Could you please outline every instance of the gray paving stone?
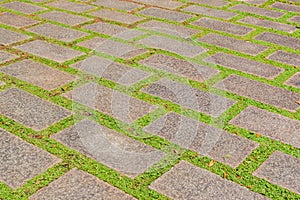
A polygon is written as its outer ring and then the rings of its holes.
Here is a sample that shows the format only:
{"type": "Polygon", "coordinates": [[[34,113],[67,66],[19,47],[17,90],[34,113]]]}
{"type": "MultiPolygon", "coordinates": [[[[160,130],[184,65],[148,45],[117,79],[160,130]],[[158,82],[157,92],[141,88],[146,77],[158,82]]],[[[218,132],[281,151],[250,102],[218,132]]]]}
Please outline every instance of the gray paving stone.
{"type": "Polygon", "coordinates": [[[223,53],[217,53],[212,56],[205,59],[204,60],[204,61],[212,63],[219,65],[225,66],[225,67],[241,71],[259,76],[270,79],[273,79],[284,71],[284,69],[274,66],[266,64],[252,60],[247,59],[237,56],[229,54],[223,53]]]}
{"type": "Polygon", "coordinates": [[[168,100],[172,102],[180,105],[184,107],[198,111],[216,117],[221,114],[233,105],[235,101],[226,98],[207,92],[194,88],[190,87],[192,86],[185,85],[165,78],[152,84],[141,90],[143,92],[168,100]]]}
{"type": "Polygon", "coordinates": [[[300,39],[295,38],[281,35],[267,32],[265,32],[255,37],[255,39],[264,41],[277,44],[280,45],[285,46],[296,49],[300,49],[300,39]]]}
{"type": "Polygon", "coordinates": [[[66,42],[70,42],[80,38],[89,35],[86,33],[71,29],[47,23],[48,24],[44,24],[37,26],[33,27],[29,29],[28,30],[37,34],[40,34],[49,37],[66,42]]]}
{"type": "Polygon", "coordinates": [[[268,47],[257,44],[252,43],[247,41],[241,40],[240,40],[226,36],[219,35],[217,34],[211,33],[209,34],[204,36],[200,38],[199,39],[200,42],[202,42],[218,46],[236,51],[238,51],[247,54],[253,55],[257,55],[263,51],[267,49],[267,48],[268,47]]]}
{"type": "Polygon", "coordinates": [[[44,172],[49,168],[62,161],[61,160],[47,152],[29,143],[0,128],[0,158],[1,162],[0,169],[0,180],[2,181],[10,187],[14,189],[18,188],[27,182],[27,181],[44,172]]]}
{"type": "Polygon", "coordinates": [[[33,84],[47,90],[52,90],[62,86],[72,81],[76,80],[76,77],[72,75],[58,70],[47,66],[30,60],[22,60],[24,61],[17,62],[7,66],[0,68],[0,71],[9,75],[33,84]]]}
{"type": "Polygon", "coordinates": [[[10,9],[27,14],[31,14],[41,11],[46,10],[46,8],[45,8],[31,4],[22,2],[8,2],[10,3],[1,4],[1,8],[2,7],[10,9]]]}
{"type": "Polygon", "coordinates": [[[126,175],[133,178],[147,170],[151,166],[156,163],[164,157],[164,153],[151,147],[137,141],[108,128],[86,119],[72,126],[53,136],[52,137],[63,144],[80,152],[96,160],[101,163],[126,175]]]}
{"type": "Polygon", "coordinates": [[[204,7],[193,5],[191,6],[189,6],[183,9],[185,11],[195,13],[197,14],[210,16],[219,18],[228,19],[229,19],[237,15],[236,13],[226,11],[222,10],[218,10],[210,8],[204,7]]]}
{"type": "Polygon", "coordinates": [[[180,163],[176,165],[169,171],[153,182],[149,187],[175,200],[189,199],[194,200],[205,200],[209,199],[216,200],[241,199],[253,200],[268,199],[261,195],[251,191],[246,188],[239,185],[231,181],[224,179],[219,176],[204,169],[195,166],[185,161],[181,161],[180,163]]]}
{"type": "Polygon", "coordinates": [[[71,11],[80,13],[88,11],[92,9],[97,8],[95,7],[90,5],[77,3],[73,2],[71,2],[64,0],[58,0],[60,1],[55,1],[48,4],[47,5],[49,6],[71,11]]]}
{"type": "Polygon", "coordinates": [[[93,2],[94,4],[107,7],[113,8],[121,10],[131,11],[141,7],[142,5],[131,2],[116,0],[113,1],[109,0],[98,0],[95,2],[93,2]]]}
{"type": "Polygon", "coordinates": [[[19,42],[26,39],[30,38],[29,36],[25,35],[15,32],[7,30],[3,28],[0,28],[0,36],[1,34],[0,40],[0,44],[5,45],[9,45],[14,43],[19,42]]]}
{"type": "Polygon", "coordinates": [[[62,95],[63,96],[70,99],[83,104],[87,106],[109,115],[127,123],[131,123],[143,116],[154,110],[156,107],[140,100],[119,92],[115,90],[110,89],[106,87],[98,85],[94,83],[88,83],[62,95]]]}
{"type": "Polygon", "coordinates": [[[256,148],[258,147],[258,144],[250,140],[245,139],[239,136],[234,135],[214,127],[190,118],[173,113],[168,113],[168,114],[160,118],[144,128],[144,132],[145,131],[152,133],[177,144],[183,147],[190,149],[199,153],[199,154],[208,156],[217,161],[221,162],[230,166],[234,168],[238,167],[241,162],[256,148]]]}
{"type": "Polygon", "coordinates": [[[300,149],[300,139],[299,137],[300,121],[291,119],[278,114],[273,113],[251,106],[243,111],[236,117],[229,122],[235,125],[263,135],[272,139],[281,141],[281,142],[289,144],[294,146],[300,149]]]}
{"type": "Polygon", "coordinates": [[[244,35],[254,30],[255,29],[251,28],[234,24],[217,20],[208,18],[200,18],[200,19],[194,22],[192,22],[192,24],[210,29],[226,32],[231,34],[240,35],[244,35]]]}
{"type": "Polygon", "coordinates": [[[11,88],[0,93],[0,113],[5,116],[14,120],[37,131],[44,129],[49,126],[70,115],[71,112],[61,107],[49,102],[35,96],[19,89],[15,88],[11,88]]]}
{"type": "Polygon", "coordinates": [[[255,18],[250,16],[248,16],[238,21],[238,22],[242,22],[248,24],[250,24],[267,28],[271,28],[272,29],[284,31],[290,33],[292,33],[298,29],[294,26],[281,23],[277,22],[273,22],[268,20],[255,18]]]}
{"type": "Polygon", "coordinates": [[[189,14],[183,13],[176,11],[165,10],[160,8],[147,8],[145,9],[140,11],[137,13],[141,14],[158,18],[168,19],[166,20],[181,22],[185,21],[193,16],[189,14]]]}
{"type": "Polygon", "coordinates": [[[263,16],[265,16],[273,18],[278,18],[284,15],[285,13],[275,11],[262,8],[251,6],[250,6],[243,4],[239,4],[232,7],[230,8],[233,10],[235,10],[243,12],[255,14],[263,16]]]}
{"type": "Polygon", "coordinates": [[[11,60],[17,58],[17,56],[13,54],[0,50],[0,63],[3,63],[11,60]]]}
{"type": "Polygon", "coordinates": [[[0,23],[1,23],[18,28],[21,28],[32,25],[36,24],[40,21],[33,20],[33,19],[18,15],[12,13],[4,12],[6,13],[1,13],[0,18],[0,23]]]}
{"type": "Polygon", "coordinates": [[[118,11],[102,9],[101,10],[95,11],[90,13],[91,15],[102,18],[106,19],[123,23],[128,24],[130,24],[135,23],[144,19],[144,18],[130,14],[118,12],[118,11]]]}
{"type": "Polygon", "coordinates": [[[214,69],[184,60],[182,60],[169,56],[161,54],[157,54],[141,61],[139,62],[142,64],[171,73],[173,73],[180,76],[186,77],[190,79],[202,82],[205,80],[218,73],[219,71],[214,69]]]}
{"type": "Polygon", "coordinates": [[[59,62],[61,63],[79,56],[84,55],[84,53],[68,48],[53,44],[40,40],[36,40],[31,42],[20,45],[16,47],[18,49],[35,55],[59,62]]]}
{"type": "Polygon", "coordinates": [[[298,54],[297,54],[286,52],[280,50],[278,51],[277,51],[269,56],[268,55],[268,59],[284,63],[299,67],[300,67],[300,55],[298,54]]]}
{"type": "Polygon", "coordinates": [[[241,1],[252,4],[256,4],[257,5],[265,3],[267,0],[239,0],[241,1]]]}
{"type": "Polygon", "coordinates": [[[276,151],[252,174],[255,176],[265,179],[270,182],[281,186],[295,192],[296,193],[300,194],[300,160],[295,157],[288,155],[278,151],[276,151]]]}
{"type": "Polygon", "coordinates": [[[271,8],[272,7],[273,8],[277,8],[283,10],[285,10],[291,12],[296,12],[300,13],[300,7],[296,5],[286,4],[288,3],[275,2],[277,3],[272,4],[271,8]]]}
{"type": "Polygon", "coordinates": [[[156,48],[166,50],[171,52],[176,53],[180,55],[190,57],[194,57],[206,51],[207,50],[201,47],[202,46],[197,46],[190,43],[184,42],[179,41],[160,36],[151,36],[149,37],[141,40],[138,42],[149,47],[156,48]]]}
{"type": "Polygon", "coordinates": [[[55,21],[60,23],[69,25],[73,26],[89,21],[93,20],[92,19],[85,17],[71,14],[57,11],[52,11],[38,15],[40,17],[48,20],[55,21]]]}
{"type": "Polygon", "coordinates": [[[230,3],[222,0],[212,0],[214,1],[208,0],[187,0],[190,2],[202,4],[213,6],[220,7],[222,7],[229,4],[230,3]]]}
{"type": "Polygon", "coordinates": [[[70,66],[81,70],[92,74],[98,76],[127,86],[131,86],[136,83],[150,76],[150,73],[145,72],[136,68],[133,68],[122,64],[116,63],[110,60],[96,56],[92,56],[80,62],[79,62],[72,65],[70,66]]]}
{"type": "Polygon", "coordinates": [[[60,199],[64,199],[73,200],[82,199],[97,200],[101,199],[130,200],[134,200],[135,198],[127,194],[115,187],[110,185],[94,176],[91,175],[86,172],[74,168],[44,188],[41,189],[34,194],[28,199],[33,200],[39,200],[60,199]]]}
{"type": "Polygon", "coordinates": [[[239,76],[231,75],[219,83],[215,84],[215,87],[219,88],[221,87],[225,87],[225,90],[230,92],[256,100],[267,104],[294,112],[300,108],[300,105],[295,102],[300,100],[300,94],[292,92],[291,91],[269,85],[256,81],[252,80],[239,76]]]}
{"type": "Polygon", "coordinates": [[[285,82],[285,84],[290,85],[294,87],[300,88],[300,73],[298,72],[289,79],[285,82]]]}
{"type": "Polygon", "coordinates": [[[289,19],[287,20],[293,22],[300,23],[300,16],[295,16],[289,19]]]}
{"type": "Polygon", "coordinates": [[[149,5],[162,7],[163,8],[174,9],[182,5],[183,5],[183,3],[170,0],[135,0],[135,2],[138,2],[149,5]]]}

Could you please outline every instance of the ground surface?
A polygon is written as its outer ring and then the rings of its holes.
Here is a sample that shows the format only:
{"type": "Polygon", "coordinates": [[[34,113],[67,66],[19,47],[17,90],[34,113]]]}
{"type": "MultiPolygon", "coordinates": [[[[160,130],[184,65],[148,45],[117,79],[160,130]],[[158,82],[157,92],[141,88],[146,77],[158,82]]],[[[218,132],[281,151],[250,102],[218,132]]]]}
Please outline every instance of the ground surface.
{"type": "Polygon", "coordinates": [[[79,1],[29,0],[20,1],[0,0],[0,199],[211,199],[300,199],[300,29],[300,1],[246,0],[242,1],[208,0],[93,0],[79,1]]]}

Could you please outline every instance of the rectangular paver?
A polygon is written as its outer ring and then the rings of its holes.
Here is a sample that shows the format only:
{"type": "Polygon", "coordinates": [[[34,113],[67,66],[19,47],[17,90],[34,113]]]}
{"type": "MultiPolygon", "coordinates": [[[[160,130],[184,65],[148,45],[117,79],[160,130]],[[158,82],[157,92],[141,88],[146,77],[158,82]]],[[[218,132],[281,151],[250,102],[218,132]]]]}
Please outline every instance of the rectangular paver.
{"type": "Polygon", "coordinates": [[[299,54],[291,53],[279,50],[269,56],[268,55],[268,59],[276,61],[299,67],[300,65],[300,56],[299,54]]]}
{"type": "Polygon", "coordinates": [[[285,84],[298,88],[300,88],[300,73],[298,72],[290,78],[285,82],[285,84]]]}
{"type": "Polygon", "coordinates": [[[182,5],[183,5],[183,3],[171,0],[135,0],[135,2],[139,2],[147,5],[158,6],[163,8],[174,9],[182,5]]]}
{"type": "Polygon", "coordinates": [[[268,0],[238,0],[241,1],[246,2],[252,4],[259,5],[264,3],[268,0]]]}
{"type": "Polygon", "coordinates": [[[265,16],[273,18],[278,18],[284,15],[285,13],[280,12],[267,9],[251,6],[250,6],[243,4],[239,4],[232,7],[230,8],[233,10],[235,10],[243,12],[255,14],[263,16],[265,16]]]}
{"type": "Polygon", "coordinates": [[[60,1],[55,1],[48,4],[46,5],[53,7],[68,10],[75,12],[81,13],[84,12],[88,11],[92,9],[97,8],[95,7],[90,5],[77,3],[68,1],[66,0],[58,0],[60,1]]]}
{"type": "Polygon", "coordinates": [[[131,2],[116,0],[113,1],[109,0],[98,0],[92,3],[94,3],[94,4],[111,8],[113,8],[121,10],[131,11],[136,9],[142,7],[142,5],[131,2]]]}
{"type": "Polygon", "coordinates": [[[193,5],[191,6],[189,6],[183,9],[185,11],[195,13],[197,14],[210,16],[219,18],[228,19],[229,19],[237,15],[236,13],[226,11],[222,10],[220,10],[204,7],[193,5]]]}
{"type": "Polygon", "coordinates": [[[5,45],[9,45],[14,43],[19,42],[23,40],[31,38],[29,37],[31,36],[24,35],[16,32],[10,31],[6,29],[2,28],[0,28],[0,36],[1,34],[0,40],[0,44],[5,45]]]}
{"type": "Polygon", "coordinates": [[[255,39],[264,41],[280,45],[285,46],[296,49],[300,49],[300,39],[287,36],[285,36],[273,33],[265,32],[255,37],[255,39]]]}
{"type": "Polygon", "coordinates": [[[300,16],[295,16],[289,19],[287,20],[293,22],[300,23],[300,16]]]}
{"type": "Polygon", "coordinates": [[[135,23],[144,19],[144,18],[130,14],[120,12],[112,10],[102,9],[101,10],[95,11],[90,13],[91,15],[102,18],[106,19],[123,23],[128,24],[130,24],[135,23]]]}
{"type": "Polygon", "coordinates": [[[7,52],[0,50],[0,63],[3,63],[11,60],[17,58],[17,56],[8,52],[7,52]]]}
{"type": "Polygon", "coordinates": [[[159,8],[148,8],[138,12],[140,14],[141,14],[158,18],[168,19],[166,20],[181,22],[185,21],[190,18],[193,17],[192,15],[183,13],[176,11],[172,11],[159,8]]]}
{"type": "Polygon", "coordinates": [[[1,13],[0,18],[0,23],[1,23],[18,28],[21,28],[32,25],[39,23],[39,21],[31,19],[31,18],[26,17],[18,15],[12,13],[4,12],[6,13],[1,13]]]}
{"type": "Polygon", "coordinates": [[[73,26],[89,21],[93,20],[92,19],[85,17],[71,14],[63,12],[57,11],[52,11],[45,13],[38,15],[38,16],[47,20],[49,20],[73,26]]]}
{"type": "Polygon", "coordinates": [[[229,4],[230,3],[223,0],[212,0],[214,1],[208,0],[187,0],[190,2],[202,4],[207,5],[219,7],[222,7],[229,4]]]}
{"type": "Polygon", "coordinates": [[[27,14],[31,14],[41,11],[46,10],[46,8],[45,8],[31,4],[23,2],[11,2],[9,3],[1,4],[1,8],[2,7],[10,9],[27,14]]]}
{"type": "Polygon", "coordinates": [[[286,4],[288,3],[275,2],[277,3],[272,4],[271,8],[272,7],[273,8],[277,8],[283,10],[285,10],[291,12],[296,12],[300,13],[300,7],[296,5],[286,4]]]}

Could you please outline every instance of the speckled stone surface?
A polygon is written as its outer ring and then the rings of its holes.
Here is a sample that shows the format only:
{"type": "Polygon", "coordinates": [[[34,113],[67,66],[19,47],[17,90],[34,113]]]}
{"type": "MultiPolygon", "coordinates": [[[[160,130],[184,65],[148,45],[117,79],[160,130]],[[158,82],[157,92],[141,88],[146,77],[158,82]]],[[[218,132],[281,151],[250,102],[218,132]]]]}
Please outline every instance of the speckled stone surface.
{"type": "Polygon", "coordinates": [[[144,4],[148,4],[149,5],[161,7],[163,8],[174,9],[182,5],[184,5],[180,2],[169,0],[135,0],[135,2],[139,2],[144,4]]]}
{"type": "Polygon", "coordinates": [[[11,60],[15,58],[17,58],[17,56],[8,52],[7,52],[0,50],[0,63],[3,63],[11,60]]]}
{"type": "Polygon", "coordinates": [[[279,50],[269,56],[268,55],[268,59],[276,61],[299,67],[300,65],[300,56],[299,54],[291,53],[279,50]]]}
{"type": "Polygon", "coordinates": [[[281,35],[267,32],[265,32],[255,37],[255,39],[264,41],[280,45],[285,46],[296,49],[300,49],[300,39],[292,37],[286,36],[281,35]]]}
{"type": "Polygon", "coordinates": [[[142,7],[142,5],[131,2],[116,0],[113,1],[109,0],[96,0],[96,1],[92,3],[94,4],[111,8],[113,8],[121,10],[131,11],[136,9],[142,7]]]}
{"type": "Polygon", "coordinates": [[[97,8],[90,5],[84,4],[83,4],[72,2],[65,0],[60,0],[58,1],[49,3],[46,5],[53,7],[63,9],[69,10],[74,12],[78,12],[79,13],[88,11],[97,8]]]}
{"type": "Polygon", "coordinates": [[[135,23],[144,19],[144,18],[129,14],[116,11],[112,10],[110,10],[102,9],[102,10],[91,12],[90,14],[94,16],[106,19],[123,23],[128,24],[130,24],[135,23]]]}
{"type": "Polygon", "coordinates": [[[27,14],[31,14],[41,11],[46,10],[46,8],[41,7],[34,5],[23,2],[8,2],[10,3],[1,4],[1,8],[2,7],[10,9],[27,14]]]}
{"type": "Polygon", "coordinates": [[[153,17],[166,19],[167,20],[181,22],[185,21],[193,17],[192,15],[183,13],[179,13],[174,11],[167,10],[159,8],[147,8],[137,13],[153,17]]]}
{"type": "Polygon", "coordinates": [[[0,33],[1,37],[0,40],[0,44],[5,45],[9,45],[14,43],[19,42],[23,40],[31,38],[29,37],[31,36],[24,35],[16,32],[10,31],[6,29],[2,28],[0,28],[0,33]]]}
{"type": "Polygon", "coordinates": [[[277,8],[282,10],[286,10],[287,11],[300,13],[300,7],[298,6],[285,3],[279,2],[277,2],[271,5],[273,6],[270,7],[274,8],[277,8]]]}
{"type": "Polygon", "coordinates": [[[207,5],[219,7],[222,7],[229,4],[229,2],[222,0],[212,0],[214,1],[208,0],[189,0],[189,2],[197,3],[207,5]]]}
{"type": "Polygon", "coordinates": [[[285,82],[285,84],[298,88],[300,88],[300,73],[298,72],[295,74],[285,82]]]}
{"type": "Polygon", "coordinates": [[[38,16],[47,20],[49,20],[72,26],[80,24],[91,20],[92,19],[81,16],[71,14],[63,12],[57,11],[51,11],[46,13],[40,14],[38,16]]]}
{"type": "Polygon", "coordinates": [[[241,4],[231,7],[232,10],[236,10],[238,11],[250,13],[273,18],[278,18],[284,15],[284,13],[267,9],[251,6],[249,6],[244,4],[241,4]]]}
{"type": "Polygon", "coordinates": [[[12,14],[14,13],[3,12],[5,13],[1,13],[0,18],[0,23],[1,23],[18,28],[21,28],[32,25],[39,23],[39,21],[31,19],[32,18],[25,17],[20,15],[12,14]]]}
{"type": "Polygon", "coordinates": [[[237,15],[237,14],[233,12],[223,11],[225,10],[220,10],[204,7],[193,5],[192,5],[182,9],[185,11],[194,13],[198,14],[205,15],[213,17],[221,18],[225,19],[229,19],[237,15]]]}

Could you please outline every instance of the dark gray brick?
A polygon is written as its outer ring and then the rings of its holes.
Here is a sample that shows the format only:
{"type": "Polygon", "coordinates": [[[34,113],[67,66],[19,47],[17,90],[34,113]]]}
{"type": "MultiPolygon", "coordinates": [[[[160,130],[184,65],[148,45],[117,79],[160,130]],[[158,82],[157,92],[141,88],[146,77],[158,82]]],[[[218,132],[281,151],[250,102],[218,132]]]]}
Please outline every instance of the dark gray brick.
{"type": "Polygon", "coordinates": [[[291,91],[269,85],[256,81],[245,78],[240,76],[235,75],[231,75],[219,83],[215,84],[215,87],[219,88],[223,88],[227,91],[259,101],[267,104],[294,112],[299,109],[300,105],[295,102],[300,100],[300,94],[292,92],[291,91]]]}
{"type": "Polygon", "coordinates": [[[37,131],[39,131],[65,118],[71,114],[68,110],[49,102],[35,96],[19,89],[15,88],[11,88],[0,93],[0,113],[5,116],[14,120],[37,131]]]}
{"type": "Polygon", "coordinates": [[[145,9],[140,11],[137,13],[141,14],[158,18],[168,19],[166,20],[181,22],[185,21],[190,18],[193,17],[192,15],[183,13],[176,11],[172,11],[159,8],[147,8],[145,9]]]}
{"type": "Polygon", "coordinates": [[[180,76],[186,77],[197,81],[202,82],[205,80],[218,73],[220,71],[204,66],[202,66],[198,64],[189,62],[185,60],[181,60],[173,57],[161,54],[157,54],[141,61],[140,63],[148,66],[179,75],[180,76]]]}
{"type": "Polygon", "coordinates": [[[19,42],[26,39],[30,38],[29,36],[25,35],[15,32],[11,31],[1,28],[0,29],[0,36],[1,34],[0,40],[0,44],[5,45],[9,45],[14,43],[19,42]]]}
{"type": "Polygon", "coordinates": [[[289,19],[287,20],[293,22],[300,23],[300,16],[295,16],[289,19]]]}
{"type": "Polygon", "coordinates": [[[279,45],[286,46],[291,48],[300,49],[300,39],[295,38],[281,35],[267,32],[265,32],[255,37],[255,39],[264,41],[277,44],[279,45]]]}
{"type": "Polygon", "coordinates": [[[288,3],[275,2],[277,3],[272,4],[271,8],[272,7],[273,8],[277,8],[283,10],[285,10],[291,12],[296,12],[300,13],[300,7],[296,5],[286,4],[288,3]]]}
{"type": "Polygon", "coordinates": [[[144,18],[137,16],[131,14],[123,13],[117,11],[102,9],[101,10],[95,11],[90,13],[91,15],[102,18],[127,24],[130,24],[135,23],[144,19],[144,18]]]}
{"type": "Polygon", "coordinates": [[[5,13],[1,13],[0,18],[0,23],[1,23],[18,28],[21,28],[32,25],[36,24],[40,21],[33,20],[33,19],[18,15],[6,12],[5,13]]]}
{"type": "Polygon", "coordinates": [[[93,2],[94,4],[107,7],[113,8],[121,10],[131,11],[135,9],[140,8],[142,5],[131,2],[116,0],[113,1],[109,0],[98,0],[95,2],[93,2]]]}
{"type": "Polygon", "coordinates": [[[210,44],[219,46],[225,48],[241,52],[246,54],[255,55],[256,55],[267,49],[267,47],[242,40],[235,39],[230,37],[211,33],[200,38],[199,41],[202,42],[210,44]]]}
{"type": "Polygon", "coordinates": [[[119,133],[113,130],[107,128],[92,121],[86,119],[77,123],[73,126],[62,131],[52,137],[65,145],[78,151],[96,160],[101,163],[122,173],[132,178],[133,178],[147,170],[151,166],[156,163],[164,157],[164,153],[119,133]]]}
{"type": "Polygon", "coordinates": [[[112,186],[96,177],[91,175],[86,172],[74,168],[44,188],[38,191],[29,198],[31,200],[38,200],[61,199],[66,199],[71,200],[82,199],[97,200],[101,199],[128,200],[134,200],[135,198],[125,193],[117,188],[112,186]]]}
{"type": "Polygon", "coordinates": [[[18,188],[24,184],[29,180],[33,178],[41,173],[45,172],[47,169],[60,162],[61,160],[45,151],[29,143],[0,128],[0,158],[1,162],[0,169],[0,180],[2,181],[10,187],[14,189],[18,188]]]}
{"type": "Polygon", "coordinates": [[[278,51],[277,51],[268,57],[268,59],[284,63],[299,67],[300,67],[300,55],[298,54],[297,54],[286,52],[280,50],[278,51]]]}
{"type": "Polygon", "coordinates": [[[300,121],[294,120],[284,116],[266,111],[252,106],[250,106],[240,113],[237,117],[230,121],[230,123],[235,125],[249,130],[258,133],[275,140],[278,140],[284,143],[290,144],[300,149],[300,139],[298,134],[300,127],[300,121]]]}
{"type": "Polygon", "coordinates": [[[300,194],[300,160],[295,157],[288,155],[278,151],[276,151],[252,174],[255,176],[265,179],[270,182],[281,186],[297,193],[300,194]]]}
{"type": "Polygon", "coordinates": [[[241,71],[252,74],[270,79],[273,79],[284,71],[284,69],[274,66],[262,63],[252,60],[247,59],[237,56],[229,54],[223,53],[217,53],[212,56],[205,59],[204,60],[204,61],[227,67],[233,69],[241,71]]]}
{"type": "Polygon", "coordinates": [[[0,71],[7,74],[15,77],[38,86],[44,89],[48,90],[52,90],[62,86],[72,81],[76,80],[76,77],[72,75],[58,70],[36,62],[29,60],[22,60],[24,61],[17,62],[7,66],[0,68],[0,71]]]}
{"type": "Polygon", "coordinates": [[[151,5],[154,6],[158,6],[163,8],[174,9],[182,5],[183,5],[183,3],[170,0],[135,0],[135,2],[139,2],[145,4],[151,5]]]}
{"type": "Polygon", "coordinates": [[[97,8],[95,7],[90,5],[77,3],[73,2],[71,2],[64,0],[58,0],[60,1],[55,1],[48,4],[47,5],[49,6],[71,11],[80,13],[88,11],[92,9],[97,8]]]}
{"type": "Polygon", "coordinates": [[[187,7],[183,9],[185,11],[195,13],[197,14],[210,16],[219,18],[228,19],[229,19],[237,15],[236,13],[226,11],[222,10],[218,10],[210,8],[204,7],[193,5],[188,7],[187,7]]]}
{"type": "Polygon", "coordinates": [[[45,41],[40,40],[36,40],[31,42],[17,46],[16,48],[23,51],[42,57],[53,60],[59,62],[64,62],[79,56],[84,55],[84,53],[68,48],[45,42],[45,41]]]}
{"type": "Polygon", "coordinates": [[[237,10],[238,11],[250,13],[273,18],[278,18],[284,15],[286,13],[283,13],[275,11],[262,8],[251,6],[250,6],[243,4],[239,4],[230,8],[233,10],[237,10]]]}
{"type": "Polygon", "coordinates": [[[268,199],[261,195],[248,190],[248,189],[228,180],[224,179],[217,175],[204,169],[195,166],[185,161],[181,161],[180,163],[176,165],[169,171],[153,182],[149,187],[175,200],[189,199],[198,200],[205,200],[210,199],[215,200],[242,199],[253,200],[268,199]]]}
{"type": "Polygon", "coordinates": [[[60,23],[69,25],[74,26],[88,21],[92,20],[92,19],[85,17],[71,14],[57,11],[52,11],[38,15],[40,17],[48,20],[55,21],[60,23]]]}
{"type": "Polygon", "coordinates": [[[17,56],[13,54],[0,50],[0,63],[3,63],[11,60],[17,58],[17,56]]]}
{"type": "Polygon", "coordinates": [[[0,6],[6,8],[10,9],[27,14],[31,14],[41,11],[46,10],[45,8],[31,4],[22,2],[12,2],[4,4],[3,4],[0,6]]]}
{"type": "Polygon", "coordinates": [[[222,0],[212,0],[214,1],[208,0],[187,0],[190,2],[202,4],[213,6],[220,7],[222,7],[229,4],[230,3],[222,0]]]}
{"type": "Polygon", "coordinates": [[[289,79],[285,82],[285,84],[290,85],[294,87],[300,88],[300,73],[298,72],[289,79]]]}
{"type": "Polygon", "coordinates": [[[208,18],[202,18],[192,23],[194,25],[195,25],[211,29],[226,32],[231,34],[240,35],[244,35],[254,30],[253,28],[249,28],[247,27],[234,24],[217,20],[208,18]]]}

